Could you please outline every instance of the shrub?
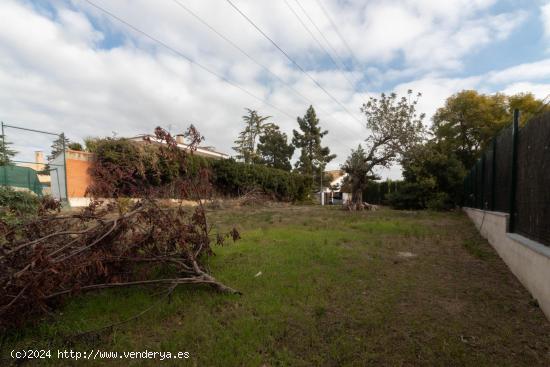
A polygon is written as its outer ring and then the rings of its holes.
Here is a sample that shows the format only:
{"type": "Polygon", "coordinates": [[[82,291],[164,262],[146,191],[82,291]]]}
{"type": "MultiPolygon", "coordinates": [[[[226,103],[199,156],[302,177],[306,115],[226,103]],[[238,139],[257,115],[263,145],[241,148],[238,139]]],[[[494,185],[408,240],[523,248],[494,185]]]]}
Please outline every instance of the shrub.
{"type": "Polygon", "coordinates": [[[450,195],[444,192],[437,192],[432,195],[428,200],[426,204],[428,209],[438,211],[443,211],[452,209],[454,205],[450,195]]]}
{"type": "Polygon", "coordinates": [[[366,188],[363,192],[363,200],[371,204],[377,204],[388,205],[388,195],[398,190],[403,181],[395,181],[387,180],[385,181],[369,181],[366,188]]]}
{"type": "Polygon", "coordinates": [[[24,191],[17,191],[9,187],[0,187],[0,220],[8,223],[13,224],[23,218],[36,214],[40,205],[40,201],[38,197],[32,193],[24,191]]]}
{"type": "Polygon", "coordinates": [[[439,208],[438,210],[448,209],[461,202],[463,186],[463,181],[466,172],[462,163],[457,157],[455,152],[449,152],[444,144],[431,141],[425,144],[415,147],[406,153],[401,162],[403,169],[403,174],[405,181],[416,183],[429,183],[431,186],[431,194],[429,199],[434,207],[439,208]],[[438,193],[446,193],[446,195],[438,193]]]}
{"type": "Polygon", "coordinates": [[[427,209],[439,211],[448,210],[453,208],[454,204],[453,200],[449,194],[444,192],[434,190],[433,182],[429,180],[421,183],[415,182],[402,182],[396,191],[387,195],[388,203],[395,209],[410,209],[414,210],[423,209],[427,209]]]}
{"type": "Polygon", "coordinates": [[[143,191],[152,186],[158,186],[164,181],[168,181],[174,173],[171,166],[165,162],[160,161],[155,151],[158,147],[148,144],[137,144],[127,139],[119,139],[107,138],[96,141],[94,160],[90,169],[90,173],[93,178],[93,182],[89,189],[90,193],[97,196],[134,196],[141,193],[135,192],[137,187],[143,191]]]}
{"type": "Polygon", "coordinates": [[[426,209],[426,204],[430,196],[430,189],[428,185],[424,185],[419,183],[403,182],[397,191],[390,193],[386,196],[389,204],[395,209],[426,209]]]}
{"type": "Polygon", "coordinates": [[[311,177],[299,174],[255,164],[246,164],[230,159],[226,160],[219,160],[211,162],[213,184],[217,191],[224,195],[237,196],[243,194],[250,190],[259,188],[267,194],[278,200],[291,201],[302,201],[306,199],[311,189],[311,177]]]}
{"type": "Polygon", "coordinates": [[[161,187],[165,191],[155,194],[173,198],[178,184],[185,180],[197,178],[205,169],[209,172],[214,190],[222,195],[237,196],[254,189],[259,189],[277,200],[294,201],[301,201],[306,199],[311,189],[311,178],[303,175],[256,164],[245,164],[231,159],[215,160],[198,156],[188,155],[184,166],[177,162],[166,158],[161,152],[162,146],[155,144],[147,144],[139,143],[126,139],[118,139],[109,138],[96,141],[94,161],[90,170],[93,181],[89,189],[90,194],[100,197],[139,197],[161,187]]]}

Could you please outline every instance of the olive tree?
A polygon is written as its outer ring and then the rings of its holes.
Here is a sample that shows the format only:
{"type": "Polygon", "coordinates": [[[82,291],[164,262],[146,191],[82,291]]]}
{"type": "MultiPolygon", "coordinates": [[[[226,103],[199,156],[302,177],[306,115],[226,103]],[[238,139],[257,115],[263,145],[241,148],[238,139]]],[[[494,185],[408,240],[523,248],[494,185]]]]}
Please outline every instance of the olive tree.
{"type": "MultiPolygon", "coordinates": [[[[392,164],[398,162],[402,155],[412,147],[422,142],[424,134],[423,121],[425,114],[417,114],[417,105],[421,94],[413,95],[412,90],[408,90],[405,96],[400,97],[395,93],[388,94],[382,93],[379,98],[371,97],[361,108],[361,112],[366,116],[366,127],[370,134],[365,141],[365,150],[361,147],[352,153],[346,164],[342,167],[348,174],[348,180],[364,186],[369,179],[374,176],[374,170],[378,167],[388,167],[392,164]]],[[[362,199],[360,194],[362,190],[356,190],[351,192],[354,205],[360,203],[362,199]]]]}
{"type": "Polygon", "coordinates": [[[341,168],[348,175],[344,178],[343,187],[344,188],[352,193],[352,200],[354,204],[359,205],[362,203],[362,192],[367,186],[369,180],[378,178],[370,172],[366,159],[366,154],[362,146],[360,144],[356,150],[352,150],[350,155],[344,164],[341,168]]]}

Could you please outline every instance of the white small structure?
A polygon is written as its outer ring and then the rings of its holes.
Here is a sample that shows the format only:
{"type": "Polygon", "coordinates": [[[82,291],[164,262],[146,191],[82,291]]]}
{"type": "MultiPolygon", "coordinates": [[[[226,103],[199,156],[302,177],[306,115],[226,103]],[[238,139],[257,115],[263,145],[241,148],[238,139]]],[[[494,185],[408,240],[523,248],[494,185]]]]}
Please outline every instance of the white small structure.
{"type": "Polygon", "coordinates": [[[334,170],[330,171],[324,171],[325,175],[331,176],[331,180],[327,187],[323,187],[323,197],[320,192],[317,192],[317,196],[320,204],[325,205],[340,205],[348,201],[351,197],[351,193],[343,192],[342,189],[344,180],[347,175],[343,170],[334,170]]]}
{"type": "MultiPolygon", "coordinates": [[[[215,151],[212,147],[197,147],[193,154],[204,157],[208,158],[219,159],[228,159],[231,157],[227,154],[215,151]]],[[[147,138],[152,142],[160,144],[164,144],[164,142],[158,139],[154,136],[149,134],[142,134],[128,139],[137,142],[144,142],[147,138]]],[[[191,149],[189,145],[185,144],[185,139],[183,134],[178,134],[175,138],[178,148],[189,152],[191,149]]]]}

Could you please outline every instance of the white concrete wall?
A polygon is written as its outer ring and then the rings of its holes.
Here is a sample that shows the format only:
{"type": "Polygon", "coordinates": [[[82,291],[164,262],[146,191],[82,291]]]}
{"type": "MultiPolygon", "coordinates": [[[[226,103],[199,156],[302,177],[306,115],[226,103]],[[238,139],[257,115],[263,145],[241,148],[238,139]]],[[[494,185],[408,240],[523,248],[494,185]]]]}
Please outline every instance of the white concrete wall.
{"type": "Polygon", "coordinates": [[[481,235],[487,239],[512,272],[529,291],[538,302],[540,307],[550,321],[550,247],[541,244],[515,233],[507,233],[509,215],[505,213],[485,211],[477,209],[467,208],[463,209],[479,230],[481,235]]]}
{"type": "Polygon", "coordinates": [[[91,199],[87,197],[72,197],[68,199],[70,207],[85,207],[90,205],[91,201],[91,199]]]}

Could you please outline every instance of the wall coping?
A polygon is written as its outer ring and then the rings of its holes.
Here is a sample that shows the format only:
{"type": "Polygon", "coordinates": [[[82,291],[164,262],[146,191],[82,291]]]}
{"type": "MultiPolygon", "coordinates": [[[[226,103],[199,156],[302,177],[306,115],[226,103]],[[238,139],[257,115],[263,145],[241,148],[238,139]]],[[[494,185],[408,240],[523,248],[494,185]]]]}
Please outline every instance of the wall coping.
{"type": "MultiPolygon", "coordinates": [[[[550,259],[550,247],[528,238],[517,233],[508,232],[507,228],[506,236],[511,239],[523,246],[524,246],[537,253],[549,259],[550,259]]],[[[468,207],[463,207],[464,210],[476,211],[482,213],[489,214],[501,217],[509,218],[509,213],[501,212],[490,211],[486,211],[481,209],[468,207]]]]}
{"type": "Polygon", "coordinates": [[[521,235],[517,233],[509,233],[509,232],[505,234],[513,240],[528,248],[537,253],[549,259],[550,259],[550,247],[541,244],[535,241],[521,235]]]}
{"type": "Polygon", "coordinates": [[[509,218],[509,213],[494,211],[485,210],[476,208],[467,207],[463,207],[463,209],[471,210],[472,211],[476,211],[484,213],[491,214],[497,216],[509,218]]]}

